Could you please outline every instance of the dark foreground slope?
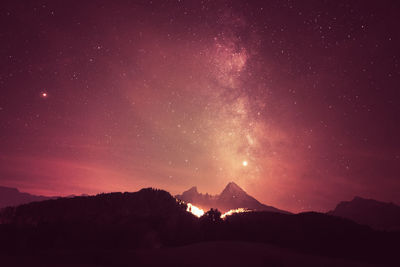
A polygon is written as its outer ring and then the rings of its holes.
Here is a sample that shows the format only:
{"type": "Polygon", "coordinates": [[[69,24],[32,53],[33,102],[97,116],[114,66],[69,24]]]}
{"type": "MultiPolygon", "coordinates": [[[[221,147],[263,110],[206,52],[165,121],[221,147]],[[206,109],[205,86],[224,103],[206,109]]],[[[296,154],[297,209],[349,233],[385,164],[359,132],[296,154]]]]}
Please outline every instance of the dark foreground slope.
{"type": "Polygon", "coordinates": [[[275,213],[261,212],[255,213],[244,213],[227,217],[226,224],[227,239],[230,235],[235,240],[239,240],[255,242],[264,242],[278,245],[282,247],[293,248],[306,253],[359,260],[381,264],[399,262],[398,256],[396,256],[400,239],[400,232],[382,232],[373,230],[366,226],[360,225],[349,220],[314,212],[303,213],[294,215],[288,215],[275,213]]]}
{"type": "Polygon", "coordinates": [[[144,266],[151,267],[170,266],[201,267],[246,266],[257,267],[262,266],[281,267],[298,266],[317,267],[378,267],[382,265],[378,264],[373,264],[347,259],[336,259],[316,255],[301,253],[288,249],[268,244],[231,241],[213,241],[209,242],[203,242],[177,247],[167,247],[156,249],[142,249],[94,250],[90,249],[78,250],[49,250],[25,254],[24,257],[17,257],[14,255],[3,256],[1,262],[8,267],[18,266],[62,267],[77,267],[122,266],[144,266]]]}
{"type": "MultiPolygon", "coordinates": [[[[275,258],[290,257],[296,254],[315,260],[322,258],[333,263],[346,258],[345,262],[356,262],[395,266],[398,262],[397,251],[400,238],[398,233],[379,232],[345,219],[318,213],[306,213],[294,215],[268,212],[252,212],[234,215],[221,220],[218,212],[211,211],[199,219],[186,212],[186,206],[175,199],[167,192],[160,190],[144,189],[135,193],[122,193],[102,194],[98,196],[51,200],[23,205],[15,208],[7,208],[0,216],[3,223],[0,227],[0,257],[21,266],[28,266],[22,261],[32,259],[30,266],[35,262],[41,263],[50,261],[49,266],[75,266],[75,262],[86,266],[139,266],[146,262],[146,255],[151,258],[147,263],[162,261],[166,267],[172,262],[180,262],[188,257],[185,253],[196,256],[196,249],[202,250],[197,256],[201,258],[219,251],[213,244],[222,241],[221,253],[230,249],[240,251],[240,246],[237,242],[249,242],[255,245],[244,245],[243,253],[250,256],[259,253],[279,253],[271,258],[258,255],[258,263],[272,264],[272,266],[303,266],[274,264],[275,258]],[[269,244],[268,248],[260,244],[269,244]],[[68,265],[73,260],[73,265],[68,265]]],[[[217,266],[216,262],[210,258],[208,266],[217,266]]],[[[232,253],[231,257],[241,257],[240,253],[232,253]]],[[[304,266],[319,266],[304,263],[304,266]]],[[[239,261],[230,260],[233,264],[239,261]]]]}
{"type": "Polygon", "coordinates": [[[0,248],[6,249],[55,248],[72,248],[76,249],[89,247],[98,248],[117,248],[158,247],[162,245],[169,245],[184,244],[193,240],[193,229],[196,225],[196,218],[185,211],[186,206],[177,202],[168,192],[162,190],[144,189],[135,193],[114,193],[83,197],[67,198],[30,203],[16,207],[5,208],[0,215],[0,241],[0,248]]]}

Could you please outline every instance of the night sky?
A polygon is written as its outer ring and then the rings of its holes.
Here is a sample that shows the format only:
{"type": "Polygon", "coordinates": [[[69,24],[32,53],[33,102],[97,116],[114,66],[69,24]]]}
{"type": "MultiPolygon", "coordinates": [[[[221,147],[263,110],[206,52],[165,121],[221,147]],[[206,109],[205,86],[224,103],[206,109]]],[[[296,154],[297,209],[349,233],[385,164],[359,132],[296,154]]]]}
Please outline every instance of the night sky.
{"type": "Polygon", "coordinates": [[[1,1],[0,13],[0,185],[15,187],[34,194],[61,195],[118,191],[136,191],[143,187],[158,187],[175,194],[194,186],[201,192],[218,193],[232,180],[263,203],[296,212],[307,210],[325,211],[334,208],[337,202],[359,196],[400,204],[400,87],[400,42],[399,25],[400,4],[396,1],[183,1],[1,1]]]}

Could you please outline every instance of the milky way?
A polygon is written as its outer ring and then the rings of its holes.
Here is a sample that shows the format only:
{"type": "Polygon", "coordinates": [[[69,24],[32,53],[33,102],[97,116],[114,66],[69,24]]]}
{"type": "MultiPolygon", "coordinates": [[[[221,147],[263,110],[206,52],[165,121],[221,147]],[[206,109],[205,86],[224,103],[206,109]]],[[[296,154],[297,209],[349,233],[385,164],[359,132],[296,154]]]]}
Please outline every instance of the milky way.
{"type": "Polygon", "coordinates": [[[175,194],[195,185],[203,192],[218,194],[228,182],[233,181],[264,203],[292,211],[332,209],[338,201],[349,199],[357,195],[399,203],[400,127],[398,123],[400,74],[399,63],[398,4],[394,1],[371,4],[360,1],[262,1],[258,2],[238,1],[98,1],[91,3],[75,1],[6,1],[1,9],[0,88],[0,184],[37,194],[60,195],[117,191],[135,191],[143,187],[159,187],[175,194]]]}

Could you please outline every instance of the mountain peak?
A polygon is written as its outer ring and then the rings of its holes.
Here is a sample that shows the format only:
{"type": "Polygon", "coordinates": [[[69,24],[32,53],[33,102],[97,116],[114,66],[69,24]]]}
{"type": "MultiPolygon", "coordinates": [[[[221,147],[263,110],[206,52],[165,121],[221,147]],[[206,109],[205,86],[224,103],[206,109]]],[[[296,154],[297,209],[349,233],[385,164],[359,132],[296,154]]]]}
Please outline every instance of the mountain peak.
{"type": "Polygon", "coordinates": [[[235,194],[246,194],[246,192],[240,187],[235,183],[233,182],[229,182],[223,191],[222,191],[221,195],[228,194],[226,193],[235,194]]]}
{"type": "Polygon", "coordinates": [[[192,187],[188,190],[185,192],[198,193],[197,187],[195,186],[192,187]]]}
{"type": "Polygon", "coordinates": [[[17,188],[13,188],[9,187],[0,186],[0,192],[2,192],[2,194],[9,193],[20,193],[20,192],[17,188]]]}
{"type": "Polygon", "coordinates": [[[349,201],[343,201],[338,204],[334,210],[327,213],[331,215],[347,218],[354,221],[360,224],[370,225],[369,226],[375,229],[382,230],[393,230],[397,231],[400,230],[400,207],[393,203],[390,203],[379,201],[372,199],[368,199],[357,196],[349,201]]]}
{"type": "Polygon", "coordinates": [[[175,196],[179,199],[183,200],[187,202],[192,202],[196,200],[200,197],[202,196],[198,191],[196,186],[194,186],[189,189],[185,191],[180,195],[175,196]]]}
{"type": "Polygon", "coordinates": [[[204,209],[216,208],[223,212],[226,212],[232,209],[243,208],[254,210],[277,212],[283,213],[290,214],[290,213],[273,207],[265,205],[261,203],[253,197],[249,195],[239,186],[234,182],[229,182],[221,193],[218,195],[201,194],[197,192],[197,188],[195,186],[184,192],[180,195],[177,195],[176,198],[192,204],[204,209]]]}
{"type": "Polygon", "coordinates": [[[232,181],[233,182],[229,182],[226,187],[235,187],[240,188],[236,183],[232,181]]]}
{"type": "Polygon", "coordinates": [[[31,202],[44,200],[49,199],[51,199],[51,197],[38,196],[29,194],[29,193],[20,192],[17,188],[15,188],[0,186],[0,209],[4,207],[11,206],[17,206],[23,204],[25,204],[31,202]]]}
{"type": "Polygon", "coordinates": [[[223,202],[228,202],[231,204],[233,203],[237,203],[245,201],[249,201],[249,200],[258,202],[247,194],[246,192],[235,183],[230,181],[224,189],[219,196],[219,200],[223,202]]]}

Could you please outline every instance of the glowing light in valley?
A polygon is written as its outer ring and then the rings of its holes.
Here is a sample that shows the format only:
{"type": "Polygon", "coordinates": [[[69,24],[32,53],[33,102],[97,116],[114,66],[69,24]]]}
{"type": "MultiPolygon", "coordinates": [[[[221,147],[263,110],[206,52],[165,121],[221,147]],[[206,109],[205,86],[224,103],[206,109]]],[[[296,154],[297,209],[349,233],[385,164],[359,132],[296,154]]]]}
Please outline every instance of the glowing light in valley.
{"type": "Polygon", "coordinates": [[[248,162],[247,161],[243,161],[242,164],[242,165],[246,167],[247,165],[248,167],[248,162]]]}
{"type": "Polygon", "coordinates": [[[45,92],[42,92],[41,95],[41,97],[45,98],[49,95],[45,92]]]}
{"type": "Polygon", "coordinates": [[[187,203],[187,211],[192,213],[194,215],[198,217],[199,217],[203,216],[205,212],[204,211],[204,210],[193,205],[191,203],[187,203]]]}
{"type": "MultiPolygon", "coordinates": [[[[205,214],[204,210],[198,207],[197,207],[190,203],[187,203],[187,207],[186,211],[191,213],[197,217],[199,218],[205,214]]],[[[228,216],[238,213],[250,212],[253,211],[245,208],[239,208],[237,209],[233,209],[226,212],[220,216],[222,220],[223,219],[227,217],[225,216],[228,216]]]]}
{"type": "Polygon", "coordinates": [[[229,211],[221,215],[222,220],[223,219],[227,217],[225,216],[229,216],[232,215],[236,213],[239,213],[250,212],[251,210],[243,208],[239,208],[237,209],[229,210],[229,211]]]}

